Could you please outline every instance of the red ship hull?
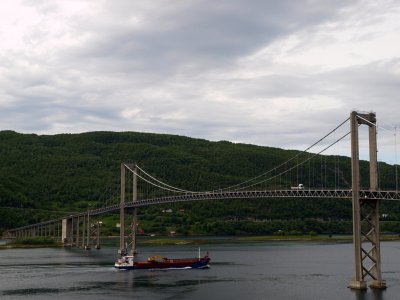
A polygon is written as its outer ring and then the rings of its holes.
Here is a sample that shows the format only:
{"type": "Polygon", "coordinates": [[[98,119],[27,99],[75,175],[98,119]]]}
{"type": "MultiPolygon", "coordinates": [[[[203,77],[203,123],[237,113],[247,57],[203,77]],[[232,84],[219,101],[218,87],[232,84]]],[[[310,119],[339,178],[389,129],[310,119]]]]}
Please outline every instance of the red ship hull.
{"type": "Polygon", "coordinates": [[[175,269],[196,268],[196,269],[209,267],[210,258],[207,256],[205,256],[201,258],[194,258],[172,259],[164,258],[150,259],[147,261],[133,261],[133,258],[129,257],[126,257],[117,261],[114,268],[127,270],[134,269],[175,269]]]}

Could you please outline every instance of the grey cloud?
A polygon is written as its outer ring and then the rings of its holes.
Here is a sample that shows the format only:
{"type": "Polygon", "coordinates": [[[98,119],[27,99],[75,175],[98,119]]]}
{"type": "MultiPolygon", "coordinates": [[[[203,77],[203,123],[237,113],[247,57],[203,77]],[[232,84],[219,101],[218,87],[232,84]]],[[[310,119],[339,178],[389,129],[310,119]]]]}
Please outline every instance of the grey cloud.
{"type": "Polygon", "coordinates": [[[395,123],[399,124],[398,111],[394,108],[398,107],[398,96],[400,84],[400,74],[398,71],[400,64],[400,57],[392,60],[376,62],[360,66],[355,66],[323,74],[318,75],[319,79],[326,86],[329,84],[334,87],[336,96],[346,100],[347,108],[355,108],[376,111],[387,118],[387,122],[395,123]]]}
{"type": "MultiPolygon", "coordinates": [[[[100,59],[111,60],[118,64],[131,65],[133,74],[136,70],[144,73],[155,72],[176,72],[183,68],[193,68],[197,70],[204,68],[214,68],[234,63],[236,58],[251,53],[264,46],[283,34],[316,24],[333,17],[344,7],[348,5],[347,1],[337,1],[333,4],[322,4],[306,1],[196,1],[189,5],[184,2],[159,2],[155,2],[146,20],[144,28],[126,23],[116,15],[114,19],[108,19],[109,24],[102,24],[100,19],[95,23],[83,23],[83,29],[91,32],[93,37],[80,49],[76,49],[76,55],[81,55],[83,60],[87,59],[91,60],[95,57],[100,59]],[[105,29],[105,25],[109,25],[111,29],[105,29]],[[169,3],[170,7],[164,8],[169,3]]],[[[114,10],[120,11],[120,5],[124,5],[125,9],[134,16],[136,5],[129,6],[127,2],[115,2],[106,8],[112,14],[114,10]]]]}

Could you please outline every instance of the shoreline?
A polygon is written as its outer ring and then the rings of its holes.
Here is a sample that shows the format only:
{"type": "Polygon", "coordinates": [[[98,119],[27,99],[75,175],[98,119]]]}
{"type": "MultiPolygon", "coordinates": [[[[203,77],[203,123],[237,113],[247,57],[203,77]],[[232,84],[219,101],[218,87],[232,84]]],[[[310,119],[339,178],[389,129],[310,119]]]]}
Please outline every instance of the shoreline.
{"type": "MultiPolygon", "coordinates": [[[[346,242],[351,243],[353,239],[352,235],[323,235],[311,236],[307,235],[299,236],[270,236],[256,235],[254,236],[187,236],[165,237],[147,237],[143,239],[138,239],[137,244],[143,246],[174,245],[192,245],[211,244],[230,243],[253,242],[301,242],[330,242],[337,243],[346,242]]],[[[12,242],[0,245],[0,250],[9,249],[20,249],[43,248],[56,248],[63,247],[63,245],[59,243],[53,244],[14,244],[12,242]]],[[[400,240],[400,235],[381,235],[381,242],[390,241],[396,241],[400,240]]],[[[107,237],[102,237],[103,240],[117,240],[119,236],[109,236],[107,237]]]]}

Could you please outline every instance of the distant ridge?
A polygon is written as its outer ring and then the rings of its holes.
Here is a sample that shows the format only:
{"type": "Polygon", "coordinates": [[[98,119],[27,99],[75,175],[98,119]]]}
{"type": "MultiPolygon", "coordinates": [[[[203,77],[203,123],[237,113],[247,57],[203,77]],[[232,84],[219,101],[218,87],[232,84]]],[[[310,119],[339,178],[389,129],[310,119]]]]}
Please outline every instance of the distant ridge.
{"type": "MultiPolygon", "coordinates": [[[[176,186],[191,190],[203,190],[216,189],[237,183],[262,173],[285,161],[299,151],[221,141],[216,142],[176,135],[133,132],[114,132],[102,131],[71,134],[42,135],[18,133],[10,130],[0,131],[0,228],[16,227],[57,216],[57,211],[80,211],[92,206],[119,200],[119,166],[121,162],[137,162],[149,172],[176,186]]],[[[223,220],[227,222],[234,220],[302,220],[309,219],[334,220],[351,220],[351,210],[350,203],[334,201],[287,200],[283,201],[261,199],[248,201],[237,200],[214,203],[207,202],[184,205],[185,214],[166,216],[160,214],[161,208],[154,207],[143,210],[142,223],[149,230],[164,232],[169,227],[179,228],[187,233],[196,232],[215,233],[216,229],[206,225],[223,220]]],[[[380,164],[381,183],[390,182],[393,166],[380,164]]],[[[341,157],[343,177],[350,176],[350,162],[348,157],[341,157]]],[[[326,161],[326,168],[334,168],[334,157],[327,156],[326,161]]],[[[309,181],[309,174],[301,173],[299,180],[305,183],[309,181]]],[[[289,188],[293,181],[290,177],[281,179],[289,188]]],[[[364,161],[361,165],[361,171],[367,175],[367,165],[364,161]]],[[[396,220],[398,214],[391,211],[390,215],[396,220]]],[[[234,229],[234,233],[242,229],[234,229]]]]}

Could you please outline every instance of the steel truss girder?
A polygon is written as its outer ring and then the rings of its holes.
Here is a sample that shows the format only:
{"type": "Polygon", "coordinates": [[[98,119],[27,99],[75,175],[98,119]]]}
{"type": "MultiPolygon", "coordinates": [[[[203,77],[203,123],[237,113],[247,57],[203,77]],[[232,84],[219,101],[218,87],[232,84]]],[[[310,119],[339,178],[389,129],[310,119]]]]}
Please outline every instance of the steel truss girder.
{"type": "MultiPolygon", "coordinates": [[[[213,200],[242,199],[271,198],[329,198],[352,199],[352,191],[348,189],[344,189],[342,190],[265,190],[243,191],[210,192],[200,193],[192,193],[156,198],[151,198],[128,202],[124,203],[126,208],[140,207],[166,203],[213,200]]],[[[359,193],[360,199],[398,200],[400,200],[400,191],[380,191],[360,190],[359,193]]],[[[74,218],[86,216],[89,214],[91,216],[114,212],[120,210],[120,204],[116,204],[72,215],[67,218],[74,218]]],[[[18,231],[35,228],[39,226],[52,224],[61,222],[65,217],[7,230],[6,234],[13,236],[18,231]]]]}

